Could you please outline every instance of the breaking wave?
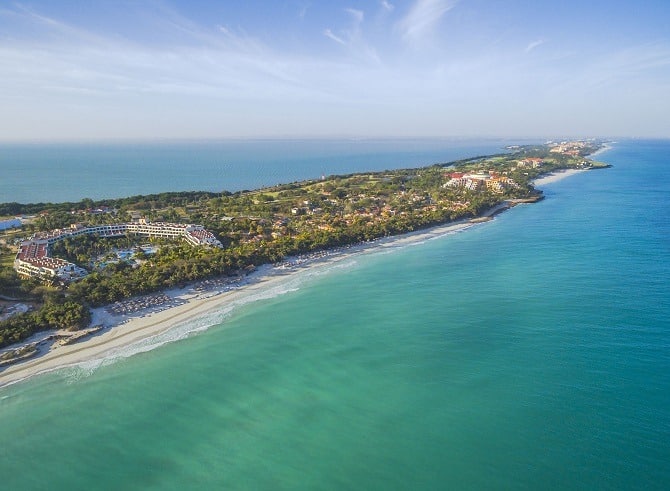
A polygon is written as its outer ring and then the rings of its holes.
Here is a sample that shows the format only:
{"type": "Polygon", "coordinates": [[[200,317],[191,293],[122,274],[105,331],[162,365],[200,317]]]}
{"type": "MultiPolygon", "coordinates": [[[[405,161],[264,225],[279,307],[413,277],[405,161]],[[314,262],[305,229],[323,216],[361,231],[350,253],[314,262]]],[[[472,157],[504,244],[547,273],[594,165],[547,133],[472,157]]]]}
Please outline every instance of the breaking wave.
{"type": "Polygon", "coordinates": [[[68,382],[74,383],[81,379],[89,376],[101,368],[142,353],[146,353],[171,343],[182,340],[207,331],[211,328],[221,326],[239,309],[257,302],[271,299],[291,293],[299,291],[305,283],[311,282],[323,276],[333,272],[354,267],[357,263],[353,258],[326,264],[296,272],[287,277],[285,281],[267,288],[263,288],[254,293],[245,295],[242,298],[223,303],[213,309],[177,324],[159,333],[107,351],[97,358],[79,362],[55,370],[65,377],[68,382]]]}

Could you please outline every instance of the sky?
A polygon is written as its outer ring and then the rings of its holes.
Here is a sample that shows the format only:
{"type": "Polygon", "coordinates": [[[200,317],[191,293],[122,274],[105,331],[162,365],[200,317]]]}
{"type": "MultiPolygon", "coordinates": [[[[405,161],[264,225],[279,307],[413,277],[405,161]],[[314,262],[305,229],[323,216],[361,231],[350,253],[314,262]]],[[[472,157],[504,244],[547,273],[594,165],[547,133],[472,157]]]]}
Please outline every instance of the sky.
{"type": "Polygon", "coordinates": [[[269,1],[191,0],[0,0],[0,141],[256,138],[560,137],[670,137],[670,5],[669,1],[405,0],[277,0],[269,1]]]}

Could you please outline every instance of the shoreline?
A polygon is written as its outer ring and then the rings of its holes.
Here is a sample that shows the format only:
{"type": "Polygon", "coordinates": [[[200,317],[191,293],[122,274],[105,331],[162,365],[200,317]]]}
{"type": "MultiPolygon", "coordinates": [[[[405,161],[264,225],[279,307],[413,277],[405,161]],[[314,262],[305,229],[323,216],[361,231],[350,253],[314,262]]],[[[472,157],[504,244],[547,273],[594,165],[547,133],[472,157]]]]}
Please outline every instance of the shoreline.
{"type": "Polygon", "coordinates": [[[616,142],[606,142],[608,143],[603,143],[601,148],[592,153],[588,155],[588,158],[591,158],[597,155],[613,149],[616,142]]]}
{"type": "MultiPolygon", "coordinates": [[[[466,219],[400,235],[381,238],[373,241],[290,258],[278,265],[264,265],[239,280],[217,278],[210,280],[215,286],[203,287],[207,279],[182,289],[172,289],[161,292],[170,299],[166,304],[154,305],[122,315],[114,315],[108,311],[109,306],[92,309],[92,326],[102,326],[102,328],[74,343],[45,347],[46,341],[36,343],[38,349],[35,355],[0,368],[0,389],[39,375],[81,365],[88,362],[124,358],[143,351],[139,344],[149,342],[183,325],[229,307],[229,311],[238,306],[255,301],[253,297],[268,298],[267,294],[274,296],[290,291],[273,292],[297,278],[298,273],[318,270],[364,253],[378,252],[383,249],[410,245],[461,231],[492,219],[498,214],[519,204],[535,202],[542,199],[541,195],[536,198],[504,201],[472,219],[466,219]],[[135,352],[120,353],[136,346],[135,352]]],[[[549,174],[533,181],[533,187],[554,182],[586,170],[567,169],[560,172],[549,174]]],[[[205,326],[190,329],[174,339],[158,342],[158,346],[187,336],[191,333],[206,329],[218,323],[214,321],[205,326]]],[[[53,337],[54,332],[42,332],[21,343],[21,347],[36,341],[32,338],[44,340],[53,337]]]]}
{"type": "Polygon", "coordinates": [[[539,177],[533,180],[532,183],[533,187],[541,186],[553,183],[574,175],[589,171],[589,169],[564,169],[564,170],[553,172],[539,177]]]}
{"type": "MultiPolygon", "coordinates": [[[[232,281],[201,292],[194,285],[181,289],[173,289],[162,292],[173,300],[171,306],[140,310],[130,314],[117,316],[106,311],[108,306],[92,309],[93,325],[101,323],[104,327],[100,331],[76,343],[41,349],[37,355],[0,368],[0,389],[39,375],[96,361],[102,363],[106,360],[126,357],[144,351],[140,345],[151,341],[185,324],[226,309],[226,313],[235,308],[265,298],[273,297],[293,290],[284,288],[301,274],[322,270],[362,254],[378,252],[388,248],[396,248],[455,233],[491,219],[497,214],[520,203],[507,201],[483,213],[481,217],[463,220],[401,235],[382,238],[373,241],[341,248],[288,258],[279,265],[262,265],[242,279],[239,284],[231,287],[232,281]],[[122,353],[134,347],[138,349],[129,353],[122,353]]],[[[221,321],[211,321],[206,325],[193,327],[172,340],[158,341],[157,345],[166,344],[217,324],[221,321]]],[[[31,340],[26,340],[21,344],[26,345],[31,340]]],[[[43,332],[43,338],[51,333],[43,332]]]]}

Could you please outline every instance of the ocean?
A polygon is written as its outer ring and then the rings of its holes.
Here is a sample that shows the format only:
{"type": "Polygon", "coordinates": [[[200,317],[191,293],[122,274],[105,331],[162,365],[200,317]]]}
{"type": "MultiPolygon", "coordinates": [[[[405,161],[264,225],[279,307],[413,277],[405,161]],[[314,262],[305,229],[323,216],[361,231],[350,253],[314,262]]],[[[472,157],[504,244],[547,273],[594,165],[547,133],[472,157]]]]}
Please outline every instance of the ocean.
{"type": "Polygon", "coordinates": [[[516,207],[487,222],[458,233],[362,255],[302,276],[258,301],[196,319],[172,335],[183,338],[137,354],[63,370],[0,389],[0,473],[3,490],[130,489],[333,490],[352,489],[668,489],[670,485],[670,185],[670,141],[623,141],[597,157],[614,167],[575,175],[545,186],[545,201],[516,207]],[[184,337],[190,327],[198,333],[184,337]]]}
{"type": "Polygon", "coordinates": [[[15,202],[24,203],[78,201],[87,198],[98,200],[172,191],[191,191],[232,192],[309,179],[318,179],[322,176],[430,165],[468,157],[504,152],[506,145],[532,143],[539,141],[449,139],[449,140],[252,140],[110,143],[0,144],[0,202],[15,202]]]}

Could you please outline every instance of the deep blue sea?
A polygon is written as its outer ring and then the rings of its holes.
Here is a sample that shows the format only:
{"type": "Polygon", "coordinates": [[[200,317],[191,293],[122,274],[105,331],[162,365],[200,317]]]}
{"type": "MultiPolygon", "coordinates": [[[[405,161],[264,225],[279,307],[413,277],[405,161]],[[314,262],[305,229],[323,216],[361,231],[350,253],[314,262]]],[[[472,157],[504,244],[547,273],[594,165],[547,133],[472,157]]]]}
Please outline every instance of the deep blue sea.
{"type": "Polygon", "coordinates": [[[271,292],[258,301],[193,320],[191,327],[211,325],[208,330],[133,356],[66,370],[0,389],[0,488],[9,490],[136,489],[326,490],[489,489],[670,489],[670,173],[670,141],[624,141],[597,157],[614,167],[580,174],[545,186],[545,201],[518,206],[489,221],[456,234],[358,256],[323,270],[296,277],[282,292],[271,292]]]}
{"type": "Polygon", "coordinates": [[[84,198],[103,199],[172,191],[239,191],[338,174],[424,166],[469,157],[503,152],[506,146],[512,144],[539,143],[537,140],[440,140],[244,140],[142,143],[0,144],[0,202],[51,202],[78,201],[84,198]]]}

